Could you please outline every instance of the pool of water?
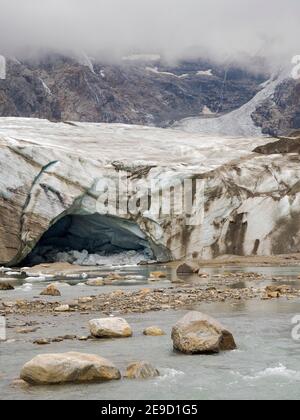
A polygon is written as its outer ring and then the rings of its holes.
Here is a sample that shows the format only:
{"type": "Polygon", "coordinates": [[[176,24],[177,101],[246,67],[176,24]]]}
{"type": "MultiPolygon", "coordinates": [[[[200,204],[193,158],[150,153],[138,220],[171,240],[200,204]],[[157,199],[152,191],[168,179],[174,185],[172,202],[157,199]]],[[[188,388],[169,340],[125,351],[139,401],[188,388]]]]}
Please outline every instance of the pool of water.
{"type": "MultiPolygon", "coordinates": [[[[32,340],[37,337],[53,337],[64,334],[76,334],[83,335],[87,333],[87,323],[91,316],[76,314],[64,314],[57,318],[49,316],[42,319],[30,317],[32,321],[37,321],[41,328],[38,332],[23,336],[17,335],[12,328],[8,330],[9,341],[0,343],[0,399],[93,399],[97,400],[116,399],[192,399],[202,400],[225,399],[300,399],[300,343],[293,340],[291,335],[292,327],[291,321],[295,314],[300,314],[300,301],[283,298],[275,301],[255,301],[231,304],[226,303],[202,304],[184,310],[160,312],[126,316],[133,328],[135,334],[132,338],[117,340],[66,341],[41,347],[32,344],[32,340]],[[125,380],[89,385],[72,385],[49,387],[32,387],[27,390],[11,387],[11,381],[17,377],[23,364],[36,355],[42,353],[77,351],[97,354],[110,359],[123,371],[128,364],[135,360],[148,360],[161,371],[161,377],[143,381],[125,380]],[[170,334],[172,325],[190,309],[200,310],[222,321],[234,334],[238,347],[236,351],[210,356],[199,355],[191,356],[183,355],[173,352],[170,334]],[[158,325],[168,333],[162,337],[145,337],[142,333],[143,329],[151,325],[158,325]]],[[[22,324],[25,318],[21,316],[13,316],[10,320],[11,325],[22,324]]]]}
{"type": "MultiPolygon", "coordinates": [[[[36,298],[46,299],[40,296],[40,292],[49,284],[55,282],[59,282],[59,288],[62,293],[62,298],[55,297],[55,301],[62,301],[90,295],[96,295],[100,293],[107,293],[119,288],[127,290],[137,290],[144,286],[148,288],[169,287],[178,282],[178,278],[176,274],[176,268],[163,265],[152,265],[150,266],[114,267],[90,268],[86,267],[81,270],[86,272],[90,278],[104,277],[111,272],[117,272],[122,276],[127,277],[126,280],[114,281],[113,284],[101,287],[92,287],[85,284],[87,280],[81,279],[71,279],[61,275],[57,275],[53,279],[44,281],[39,281],[39,279],[32,279],[28,281],[24,278],[18,279],[14,279],[9,276],[1,275],[0,281],[9,281],[16,289],[11,291],[1,292],[0,296],[8,300],[26,299],[31,300],[36,298]],[[152,271],[161,271],[165,273],[167,277],[154,282],[149,280],[152,271]]],[[[300,266],[284,267],[272,266],[264,267],[248,266],[250,267],[238,266],[227,266],[225,267],[210,267],[202,268],[201,271],[208,274],[208,278],[201,278],[197,275],[185,276],[179,280],[184,283],[199,287],[215,286],[221,288],[225,287],[238,288],[243,288],[252,287],[263,288],[271,284],[287,284],[296,289],[300,289],[300,266]],[[258,273],[262,278],[253,279],[241,278],[240,280],[236,278],[229,278],[215,277],[226,273],[258,273]]]]}

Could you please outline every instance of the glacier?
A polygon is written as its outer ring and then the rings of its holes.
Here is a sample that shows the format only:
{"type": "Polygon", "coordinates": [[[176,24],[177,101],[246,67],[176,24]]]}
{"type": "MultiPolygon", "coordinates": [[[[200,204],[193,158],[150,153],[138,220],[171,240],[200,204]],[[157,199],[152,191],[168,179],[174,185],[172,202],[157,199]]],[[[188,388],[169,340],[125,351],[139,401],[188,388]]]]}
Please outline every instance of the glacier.
{"type": "Polygon", "coordinates": [[[88,251],[89,255],[101,254],[104,245],[114,252],[152,253],[150,257],[158,261],[210,258],[225,254],[246,255],[268,255],[297,252],[300,248],[300,176],[299,153],[273,153],[263,154],[253,150],[267,144],[276,144],[277,138],[221,136],[186,132],[179,130],[117,124],[76,123],[72,122],[54,123],[46,120],[15,118],[0,118],[0,264],[10,266],[20,264],[33,252],[43,245],[55,247],[60,243],[59,252],[70,252],[70,248],[79,252],[88,251]],[[163,202],[157,214],[145,209],[119,216],[112,213],[101,214],[97,206],[98,194],[96,186],[103,178],[114,182],[124,170],[130,182],[129,196],[133,196],[138,185],[153,183],[158,191],[162,187],[172,189],[175,184],[186,180],[201,181],[205,187],[196,207],[192,209],[193,215],[203,212],[199,224],[188,224],[186,214],[163,213],[163,202]],[[45,236],[51,243],[44,243],[45,236]]]}
{"type": "Polygon", "coordinates": [[[284,69],[274,75],[266,82],[261,85],[261,90],[248,102],[239,108],[227,114],[213,118],[206,118],[200,117],[186,118],[173,124],[173,128],[185,131],[191,133],[199,133],[209,135],[227,136],[246,137],[253,137],[262,136],[261,127],[256,126],[251,116],[259,105],[274,94],[276,87],[289,77],[291,77],[291,69],[284,69]]]}

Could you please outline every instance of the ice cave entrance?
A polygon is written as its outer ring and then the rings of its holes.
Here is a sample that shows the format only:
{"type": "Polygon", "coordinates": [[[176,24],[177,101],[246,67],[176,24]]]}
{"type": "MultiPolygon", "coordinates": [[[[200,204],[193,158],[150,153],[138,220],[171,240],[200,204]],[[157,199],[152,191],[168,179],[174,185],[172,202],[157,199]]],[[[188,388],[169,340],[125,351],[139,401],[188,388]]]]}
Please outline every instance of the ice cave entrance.
{"type": "Polygon", "coordinates": [[[116,265],[137,264],[143,261],[153,259],[153,254],[149,243],[145,235],[136,223],[128,220],[110,216],[103,216],[99,214],[92,215],[67,215],[54,224],[42,237],[36,246],[23,263],[30,266],[42,263],[57,262],[68,262],[74,264],[94,266],[95,265],[116,265]]]}

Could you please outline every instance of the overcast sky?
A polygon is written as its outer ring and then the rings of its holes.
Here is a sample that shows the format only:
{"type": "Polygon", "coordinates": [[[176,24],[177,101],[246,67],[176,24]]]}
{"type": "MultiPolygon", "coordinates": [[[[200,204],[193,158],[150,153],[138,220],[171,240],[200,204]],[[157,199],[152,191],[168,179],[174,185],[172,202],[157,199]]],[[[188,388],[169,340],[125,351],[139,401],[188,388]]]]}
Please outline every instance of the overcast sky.
{"type": "Polygon", "coordinates": [[[193,54],[203,54],[204,51],[214,57],[241,56],[245,53],[250,54],[263,54],[273,59],[284,54],[294,55],[300,54],[299,33],[300,0],[0,0],[0,51],[25,46],[80,49],[94,55],[99,54],[104,51],[113,57],[120,56],[136,51],[148,53],[159,52],[172,60],[193,54]]]}

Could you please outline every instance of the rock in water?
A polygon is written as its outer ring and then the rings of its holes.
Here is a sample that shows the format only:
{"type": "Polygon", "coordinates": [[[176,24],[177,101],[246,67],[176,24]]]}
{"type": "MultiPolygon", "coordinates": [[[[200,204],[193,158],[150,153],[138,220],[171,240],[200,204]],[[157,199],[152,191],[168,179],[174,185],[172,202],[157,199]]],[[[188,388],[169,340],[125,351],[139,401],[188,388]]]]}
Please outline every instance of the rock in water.
{"type": "Polygon", "coordinates": [[[46,289],[42,291],[40,295],[49,296],[61,296],[61,292],[59,291],[55,285],[51,284],[46,289]]]}
{"type": "Polygon", "coordinates": [[[200,312],[192,311],[187,314],[180,320],[175,325],[172,330],[172,337],[174,349],[187,354],[194,354],[217,353],[221,351],[236,349],[235,341],[232,334],[216,320],[200,312]]]}
{"type": "Polygon", "coordinates": [[[0,281],[0,291],[5,291],[14,290],[14,287],[10,284],[6,282],[1,283],[0,281]]]}
{"type": "Polygon", "coordinates": [[[104,318],[100,319],[94,319],[89,322],[90,331],[93,336],[97,338],[123,338],[132,336],[132,330],[130,326],[127,321],[121,318],[104,318]]]}
{"type": "Polygon", "coordinates": [[[194,266],[190,264],[184,263],[178,266],[176,271],[177,275],[191,275],[198,272],[199,271],[199,267],[194,266]]]}
{"type": "Polygon", "coordinates": [[[146,328],[143,332],[144,335],[149,336],[161,336],[165,335],[165,332],[160,328],[155,326],[151,326],[151,327],[146,328]]]}
{"type": "Polygon", "coordinates": [[[96,355],[85,354],[74,352],[60,354],[46,354],[37,356],[29,362],[25,364],[21,371],[20,378],[30,384],[35,385],[49,385],[69,383],[97,382],[118,379],[122,378],[119,371],[110,361],[96,355]]]}
{"type": "Polygon", "coordinates": [[[165,272],[157,271],[155,272],[151,272],[150,274],[150,278],[155,279],[162,279],[167,277],[167,274],[165,272]]]}
{"type": "Polygon", "coordinates": [[[131,364],[127,367],[126,372],[124,376],[129,379],[145,379],[152,378],[156,377],[160,375],[159,371],[150,364],[147,362],[142,361],[140,362],[136,362],[131,364]]]}
{"type": "Polygon", "coordinates": [[[70,306],[66,304],[67,305],[62,305],[55,308],[55,312],[69,312],[70,310],[70,306]]]}

